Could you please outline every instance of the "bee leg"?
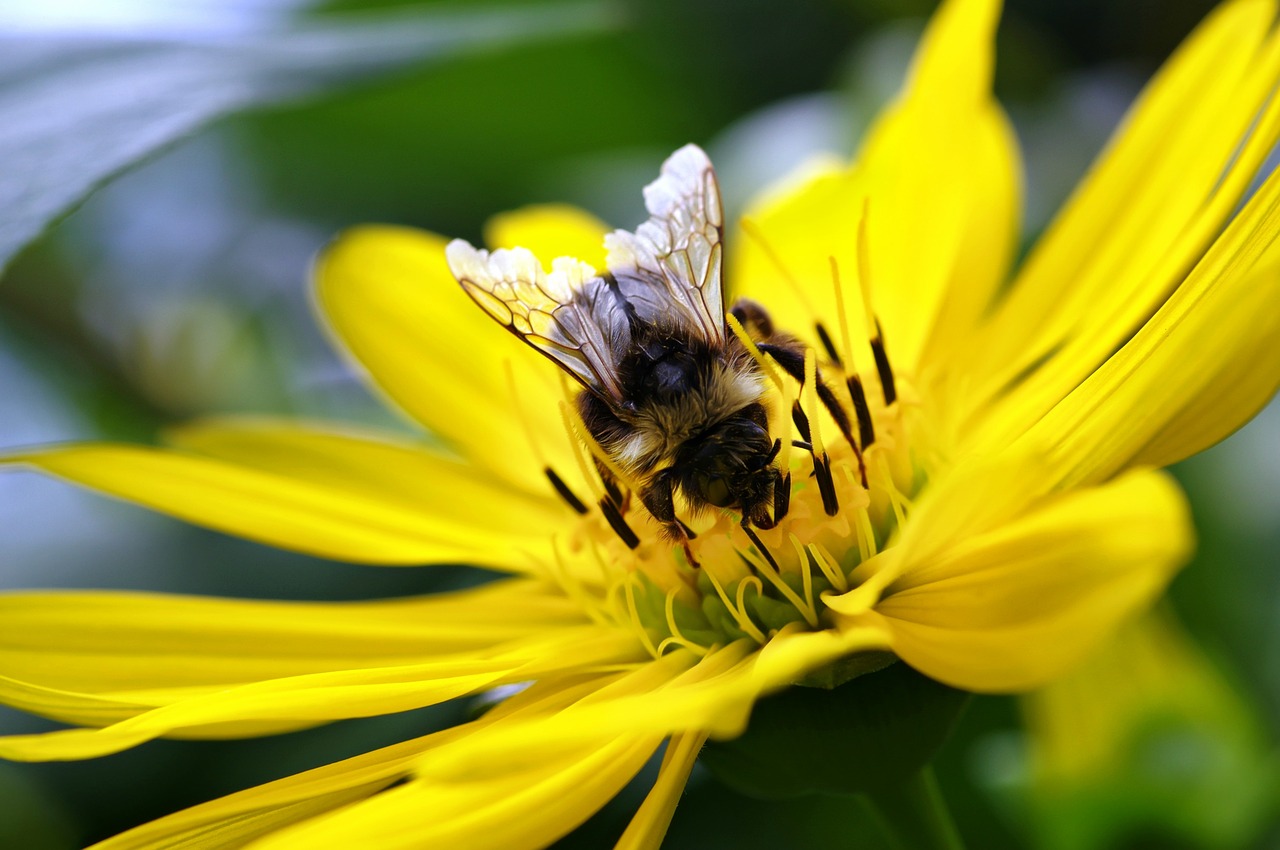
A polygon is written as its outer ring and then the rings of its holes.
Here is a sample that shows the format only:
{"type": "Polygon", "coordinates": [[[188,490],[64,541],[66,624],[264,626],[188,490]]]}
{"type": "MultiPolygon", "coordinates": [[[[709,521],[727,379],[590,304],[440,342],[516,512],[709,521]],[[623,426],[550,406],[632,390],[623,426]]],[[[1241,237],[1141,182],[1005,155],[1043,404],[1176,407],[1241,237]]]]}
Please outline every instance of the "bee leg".
{"type": "Polygon", "coordinates": [[[689,536],[684,525],[680,522],[675,513],[673,496],[676,477],[673,469],[667,469],[658,473],[640,492],[640,498],[646,509],[664,526],[664,534],[672,541],[687,540],[689,536]]]}

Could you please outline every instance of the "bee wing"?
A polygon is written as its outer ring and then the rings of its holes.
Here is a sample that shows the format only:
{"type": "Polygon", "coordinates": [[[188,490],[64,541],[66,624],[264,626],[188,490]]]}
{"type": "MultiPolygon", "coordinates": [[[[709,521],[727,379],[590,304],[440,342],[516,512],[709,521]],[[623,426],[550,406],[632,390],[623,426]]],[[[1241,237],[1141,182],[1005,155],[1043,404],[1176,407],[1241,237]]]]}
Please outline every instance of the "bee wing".
{"type": "Polygon", "coordinates": [[[549,275],[535,256],[525,248],[489,252],[477,249],[460,238],[447,245],[446,256],[452,273],[470,297],[493,318],[517,336],[558,364],[585,386],[620,404],[624,399],[616,366],[631,342],[627,318],[616,297],[611,295],[604,280],[587,264],[568,258],[557,258],[549,275]]]}
{"type": "Polygon", "coordinates": [[[617,277],[625,297],[635,305],[639,318],[661,325],[674,321],[711,343],[723,343],[726,336],[722,283],[723,211],[714,170],[706,154],[692,143],[676,151],[663,164],[659,178],[644,189],[644,198],[651,218],[632,233],[619,230],[606,237],[609,270],[617,277]]]}

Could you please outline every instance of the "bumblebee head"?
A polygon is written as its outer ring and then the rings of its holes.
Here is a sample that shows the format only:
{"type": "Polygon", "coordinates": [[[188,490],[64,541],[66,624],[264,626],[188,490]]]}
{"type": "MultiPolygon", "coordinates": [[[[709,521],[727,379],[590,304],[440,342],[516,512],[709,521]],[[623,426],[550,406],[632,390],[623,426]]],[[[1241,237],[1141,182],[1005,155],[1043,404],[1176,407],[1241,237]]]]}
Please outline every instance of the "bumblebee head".
{"type": "Polygon", "coordinates": [[[726,419],[686,446],[686,455],[677,465],[682,469],[681,486],[687,498],[696,503],[725,508],[738,507],[750,512],[771,497],[774,474],[770,465],[777,452],[766,427],[755,418],[742,415],[726,419]]]}

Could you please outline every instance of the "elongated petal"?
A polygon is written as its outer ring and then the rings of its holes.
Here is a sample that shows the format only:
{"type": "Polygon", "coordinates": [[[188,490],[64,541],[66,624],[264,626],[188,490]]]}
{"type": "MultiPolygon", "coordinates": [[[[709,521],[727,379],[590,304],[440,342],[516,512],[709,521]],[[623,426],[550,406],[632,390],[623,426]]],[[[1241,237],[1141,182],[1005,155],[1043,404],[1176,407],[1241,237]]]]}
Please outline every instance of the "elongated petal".
{"type": "Polygon", "coordinates": [[[853,621],[881,622],[891,635],[892,650],[916,669],[947,684],[974,691],[1013,691],[1031,689],[1063,673],[1126,618],[1152,602],[1188,554],[1191,544],[1186,504],[1175,484],[1160,472],[1134,472],[1106,486],[1075,492],[1052,500],[1020,520],[909,566],[873,612],[859,615],[853,621]]]}
{"type": "Polygon", "coordinates": [[[1280,178],[1274,174],[1234,221],[1170,300],[1110,359],[1033,427],[1025,440],[1051,449],[1060,479],[1067,484],[1102,480],[1138,457],[1169,461],[1237,428],[1263,405],[1280,383],[1280,358],[1274,344],[1280,327],[1280,178]],[[1170,425],[1182,421],[1195,426],[1185,434],[1171,434],[1170,425]]]}
{"type": "Polygon", "coordinates": [[[317,672],[409,664],[432,657],[480,650],[586,622],[579,609],[564,596],[535,581],[500,581],[481,588],[419,598],[349,603],[274,602],[134,593],[16,593],[0,595],[0,674],[44,687],[89,694],[111,695],[136,702],[145,691],[144,707],[163,704],[192,693],[271,678],[317,672]]]}
{"type": "Polygon", "coordinates": [[[516,496],[502,482],[476,475],[466,466],[424,453],[411,457],[390,447],[350,441],[343,445],[352,452],[347,461],[335,456],[324,466],[287,468],[288,457],[281,458],[279,472],[184,452],[111,444],[76,445],[8,457],[7,462],[22,463],[67,480],[211,528],[288,549],[346,561],[385,564],[468,563],[515,571],[533,570],[536,558],[547,557],[545,535],[538,522],[554,522],[554,505],[516,496]],[[405,462],[405,470],[431,475],[438,488],[459,490],[470,498],[453,500],[427,487],[418,488],[417,499],[406,493],[411,484],[380,492],[376,485],[377,475],[390,475],[389,461],[405,462]],[[342,464],[370,460],[372,481],[342,464]]]}
{"type": "Polygon", "coordinates": [[[807,334],[819,320],[834,339],[844,335],[838,325],[846,323],[852,338],[852,358],[863,370],[870,367],[872,357],[863,343],[870,326],[859,287],[858,222],[867,215],[869,282],[874,311],[881,316],[895,365],[909,372],[971,330],[1005,276],[1015,244],[1020,202],[1019,158],[1009,124],[989,94],[994,34],[1000,4],[986,0],[956,0],[946,3],[931,23],[902,96],[873,127],[852,169],[828,170],[747,214],[746,232],[736,238],[733,290],[760,299],[787,330],[807,334]],[[836,261],[843,295],[837,300],[830,261],[836,261]]]}
{"type": "Polygon", "coordinates": [[[544,470],[550,465],[562,479],[581,485],[574,448],[563,426],[559,405],[567,394],[558,369],[496,324],[466,296],[449,271],[444,258],[445,240],[435,235],[403,228],[365,227],[350,230],[330,246],[318,262],[315,273],[316,298],[335,333],[383,391],[413,418],[454,444],[471,459],[527,489],[552,493],[544,470]]]}
{"type": "Polygon", "coordinates": [[[443,657],[423,663],[297,675],[200,693],[133,716],[101,729],[73,729],[43,734],[0,737],[0,756],[18,760],[58,760],[88,758],[118,751],[160,736],[199,737],[243,736],[353,717],[375,716],[426,706],[502,684],[511,684],[557,673],[635,662],[641,650],[634,638],[619,629],[591,626],[549,632],[543,637],[516,642],[481,653],[443,657]]]}
{"type": "Polygon", "coordinates": [[[706,736],[698,732],[673,736],[668,745],[655,784],[616,845],[614,850],[658,850],[664,837],[706,736]]]}
{"type": "Polygon", "coordinates": [[[519,718],[525,713],[553,712],[600,687],[597,681],[589,679],[564,686],[537,684],[494,708],[476,721],[252,788],[178,812],[136,828],[94,846],[94,850],[217,850],[240,845],[284,827],[370,796],[411,774],[413,766],[426,752],[472,734],[503,718],[519,718]]]}
{"type": "Polygon", "coordinates": [[[992,440],[1005,440],[1046,411],[1089,374],[1157,308],[1203,254],[1233,212],[1280,133],[1280,102],[1270,98],[1280,74],[1280,35],[1269,31],[1276,11],[1273,0],[1237,0],[1223,5],[1194,33],[1150,85],[1109,148],[1038,246],[1017,278],[1009,296],[980,336],[973,365],[964,370],[971,376],[957,402],[971,405],[977,417],[1006,426],[992,440]],[[991,398],[1021,380],[1019,388],[996,407],[991,398]]]}
{"type": "Polygon", "coordinates": [[[554,259],[564,256],[571,257],[587,263],[597,270],[606,268],[605,260],[604,237],[610,228],[590,214],[577,208],[564,205],[536,205],[497,215],[490,219],[485,226],[485,240],[491,249],[522,247],[531,251],[542,263],[545,268],[550,268],[554,259]]]}
{"type": "Polygon", "coordinates": [[[558,757],[525,771],[498,771],[481,782],[439,784],[418,779],[357,804],[269,836],[251,846],[256,850],[313,850],[367,846],[383,848],[464,847],[479,850],[520,850],[544,847],[590,817],[638,772],[660,743],[660,737],[629,735],[563,750],[558,757]]]}

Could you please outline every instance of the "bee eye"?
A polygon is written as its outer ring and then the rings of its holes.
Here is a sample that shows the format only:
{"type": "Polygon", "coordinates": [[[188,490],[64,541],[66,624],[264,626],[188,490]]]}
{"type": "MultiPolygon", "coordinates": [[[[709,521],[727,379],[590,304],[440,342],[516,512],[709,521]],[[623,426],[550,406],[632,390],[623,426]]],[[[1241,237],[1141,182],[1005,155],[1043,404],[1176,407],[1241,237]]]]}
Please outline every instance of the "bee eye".
{"type": "Polygon", "coordinates": [[[698,486],[702,496],[707,502],[717,507],[730,507],[734,501],[727,480],[721,477],[702,475],[698,479],[698,486]]]}

